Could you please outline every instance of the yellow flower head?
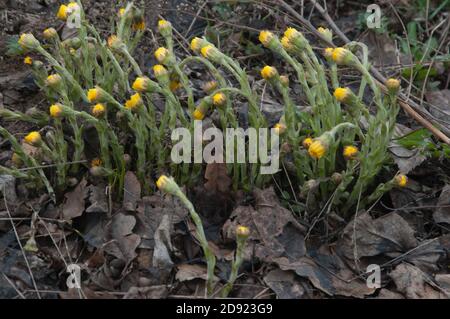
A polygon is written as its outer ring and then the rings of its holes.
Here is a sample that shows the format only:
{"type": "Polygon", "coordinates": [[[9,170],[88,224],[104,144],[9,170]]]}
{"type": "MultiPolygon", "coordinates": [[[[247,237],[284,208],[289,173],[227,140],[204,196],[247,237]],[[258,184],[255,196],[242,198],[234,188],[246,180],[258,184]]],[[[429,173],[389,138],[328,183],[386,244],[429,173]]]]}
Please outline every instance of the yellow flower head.
{"type": "Polygon", "coordinates": [[[37,147],[41,145],[42,139],[40,133],[36,131],[31,132],[25,136],[24,140],[26,143],[37,147]]]}
{"type": "Polygon", "coordinates": [[[297,30],[295,28],[289,27],[289,29],[288,27],[284,33],[284,36],[291,42],[297,38],[302,34],[297,30]]]}
{"type": "Polygon", "coordinates": [[[284,49],[288,51],[292,49],[293,47],[291,42],[289,38],[285,36],[284,35],[281,39],[281,43],[284,49]]]}
{"type": "Polygon", "coordinates": [[[194,110],[193,115],[194,120],[203,120],[205,116],[205,114],[198,108],[194,110]]]}
{"type": "Polygon", "coordinates": [[[217,93],[213,96],[213,103],[214,105],[219,107],[224,105],[227,99],[225,94],[221,92],[217,93]]]}
{"type": "Polygon", "coordinates": [[[168,75],[168,70],[162,65],[158,64],[153,66],[153,71],[156,77],[158,77],[168,75]]]}
{"type": "Polygon", "coordinates": [[[217,58],[217,56],[218,50],[212,45],[207,45],[202,48],[201,49],[201,53],[205,58],[212,59],[217,58]]]}
{"type": "Polygon", "coordinates": [[[282,123],[278,123],[274,125],[275,134],[280,135],[282,135],[286,130],[286,126],[282,123]]]}
{"type": "Polygon", "coordinates": [[[203,39],[196,37],[194,37],[191,41],[191,42],[190,46],[192,51],[197,52],[198,52],[202,49],[203,39]]]}
{"type": "Polygon", "coordinates": [[[332,59],[333,51],[334,53],[334,48],[329,47],[325,49],[324,51],[324,55],[327,59],[331,60],[329,59],[332,59]]]}
{"type": "Polygon", "coordinates": [[[265,80],[269,80],[274,78],[278,73],[277,69],[271,66],[265,66],[261,71],[261,75],[265,80]]]}
{"type": "Polygon", "coordinates": [[[165,176],[166,175],[161,175],[158,179],[156,183],[157,186],[159,190],[160,190],[167,193],[174,194],[178,193],[181,191],[178,186],[173,179],[173,178],[165,176]]]}
{"type": "Polygon", "coordinates": [[[308,149],[308,152],[310,156],[316,159],[318,159],[322,158],[325,154],[327,150],[328,146],[321,140],[319,139],[315,139],[308,149]]]}
{"type": "Polygon", "coordinates": [[[133,90],[140,92],[144,92],[148,90],[150,85],[150,81],[148,78],[144,77],[137,77],[132,86],[133,90]]]}
{"type": "Polygon", "coordinates": [[[169,50],[163,47],[161,47],[157,49],[154,54],[155,56],[155,57],[159,63],[164,63],[169,55],[170,54],[169,50]]]}
{"type": "Polygon", "coordinates": [[[106,112],[106,108],[104,104],[100,103],[97,103],[96,105],[92,107],[92,113],[94,117],[98,118],[102,117],[105,113],[106,112]]]}
{"type": "Polygon", "coordinates": [[[388,78],[385,84],[389,91],[394,92],[398,91],[400,87],[400,81],[398,79],[390,78],[388,78]]]}
{"type": "Polygon", "coordinates": [[[250,231],[248,227],[239,225],[236,229],[236,234],[238,237],[245,238],[249,237],[250,233],[250,231]]]}
{"type": "Polygon", "coordinates": [[[109,47],[112,48],[118,48],[122,42],[121,41],[116,35],[112,35],[108,38],[107,42],[109,47]]]}
{"type": "Polygon", "coordinates": [[[64,21],[67,19],[68,13],[68,6],[63,4],[63,5],[60,6],[58,11],[57,14],[57,18],[64,21]]]}
{"type": "Polygon", "coordinates": [[[332,55],[332,59],[335,63],[340,64],[347,64],[349,61],[350,56],[351,58],[351,52],[348,50],[344,48],[340,47],[334,49],[332,55]]]}
{"type": "Polygon", "coordinates": [[[132,28],[135,31],[144,31],[146,26],[145,22],[143,19],[137,22],[133,23],[132,28]]]}
{"type": "Polygon", "coordinates": [[[320,27],[316,30],[324,37],[331,42],[333,37],[332,31],[327,28],[320,27]]]}
{"type": "Polygon", "coordinates": [[[163,190],[164,190],[165,186],[168,184],[169,180],[169,178],[167,176],[163,175],[159,177],[156,183],[156,184],[158,188],[158,189],[163,190]]]}
{"type": "Polygon", "coordinates": [[[124,8],[120,8],[118,12],[118,16],[121,17],[125,14],[126,9],[124,8]]]}
{"type": "Polygon", "coordinates": [[[19,45],[24,49],[29,50],[33,50],[39,47],[40,45],[39,41],[30,33],[25,33],[21,35],[18,41],[19,45]]]}
{"type": "Polygon", "coordinates": [[[50,116],[54,118],[58,118],[62,116],[63,112],[63,110],[60,104],[54,104],[50,106],[49,110],[50,116]]]}
{"type": "Polygon", "coordinates": [[[103,98],[102,90],[101,89],[96,87],[96,88],[89,89],[88,92],[87,97],[89,102],[93,103],[98,102],[103,98]]]}
{"type": "Polygon", "coordinates": [[[101,159],[99,158],[95,158],[93,159],[92,159],[91,163],[91,167],[98,167],[102,166],[103,163],[101,159]]]}
{"type": "Polygon", "coordinates": [[[138,108],[143,102],[141,97],[139,93],[135,93],[137,94],[132,95],[129,100],[127,100],[124,107],[130,110],[134,110],[138,108]]]}
{"type": "Polygon", "coordinates": [[[172,26],[170,22],[162,19],[158,21],[158,29],[160,33],[164,36],[168,36],[171,34],[172,30],[172,26]]]}
{"type": "Polygon", "coordinates": [[[30,56],[26,56],[24,59],[24,64],[31,65],[33,64],[33,60],[30,56]]]}
{"type": "Polygon", "coordinates": [[[47,85],[53,88],[55,88],[61,84],[62,80],[61,76],[58,74],[52,74],[47,77],[46,82],[47,85]]]}
{"type": "Polygon", "coordinates": [[[214,81],[209,81],[204,84],[202,88],[204,92],[209,94],[210,93],[217,89],[218,85],[218,82],[213,80],[214,81]]]}
{"type": "Polygon", "coordinates": [[[347,103],[352,93],[350,89],[348,88],[337,88],[334,92],[334,96],[336,99],[337,100],[342,103],[347,103]]]}
{"type": "Polygon", "coordinates": [[[48,28],[43,31],[43,37],[48,40],[55,38],[57,35],[57,31],[53,28],[48,28]]]}
{"type": "Polygon", "coordinates": [[[408,182],[408,180],[407,176],[403,174],[398,174],[394,179],[394,181],[395,185],[402,188],[406,186],[408,182]]]}
{"type": "Polygon", "coordinates": [[[307,149],[309,149],[309,148],[313,142],[313,139],[310,137],[308,137],[304,139],[302,143],[303,147],[307,149]]]}
{"type": "Polygon", "coordinates": [[[271,42],[274,38],[275,37],[273,33],[267,30],[264,30],[260,32],[259,37],[259,41],[266,47],[268,47],[269,46],[271,42]]]}
{"type": "Polygon", "coordinates": [[[355,160],[359,152],[358,148],[354,146],[350,145],[351,146],[345,146],[343,151],[343,155],[345,159],[350,160],[355,160]]]}

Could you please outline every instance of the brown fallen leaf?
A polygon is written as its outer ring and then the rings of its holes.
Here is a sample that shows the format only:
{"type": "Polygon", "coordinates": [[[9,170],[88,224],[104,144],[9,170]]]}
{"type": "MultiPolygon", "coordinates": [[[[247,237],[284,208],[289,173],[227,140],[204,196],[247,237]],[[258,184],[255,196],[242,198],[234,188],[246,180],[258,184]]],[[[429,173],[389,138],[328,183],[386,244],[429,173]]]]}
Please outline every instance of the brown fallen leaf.
{"type": "Polygon", "coordinates": [[[65,194],[66,199],[64,203],[62,212],[64,220],[70,220],[77,217],[81,216],[85,210],[85,200],[87,196],[87,187],[86,189],[87,182],[84,178],[75,188],[74,190],[65,194]]]}
{"type": "Polygon", "coordinates": [[[228,175],[227,171],[227,167],[225,163],[210,163],[206,165],[205,175],[205,179],[208,181],[204,185],[205,189],[209,190],[209,191],[225,193],[230,192],[230,188],[232,184],[232,179],[228,175]]]}
{"type": "MultiPolygon", "coordinates": [[[[197,264],[182,264],[177,266],[178,270],[176,274],[175,279],[181,282],[194,280],[195,279],[199,279],[206,280],[207,278],[207,270],[206,266],[201,265],[197,264]]],[[[218,278],[214,276],[214,280],[218,282],[218,278]]]]}
{"type": "Polygon", "coordinates": [[[126,211],[135,211],[137,204],[141,197],[141,186],[136,176],[133,172],[129,171],[125,173],[124,184],[124,189],[123,206],[126,211]]]}
{"type": "Polygon", "coordinates": [[[163,299],[168,297],[169,291],[167,287],[168,286],[160,285],[159,286],[141,287],[131,287],[126,294],[123,299],[163,299]]]}
{"type": "Polygon", "coordinates": [[[105,190],[106,189],[106,185],[90,185],[88,188],[89,193],[89,197],[88,199],[90,203],[90,206],[86,208],[86,213],[106,213],[109,211],[108,206],[108,202],[105,190]]]}
{"type": "Polygon", "coordinates": [[[395,268],[389,275],[393,280],[396,286],[398,291],[403,294],[406,298],[411,299],[438,299],[440,296],[439,292],[431,287],[429,283],[433,282],[426,274],[416,267],[405,263],[402,263],[395,268]]]}
{"type": "Polygon", "coordinates": [[[114,215],[111,222],[109,230],[109,234],[110,240],[104,249],[107,253],[112,255],[120,259],[128,262],[134,259],[137,255],[135,251],[138,246],[139,246],[141,239],[139,235],[133,233],[133,229],[136,224],[136,220],[135,217],[121,213],[117,213],[119,214],[114,215]]]}
{"type": "Polygon", "coordinates": [[[279,299],[300,299],[307,298],[306,289],[305,291],[304,285],[295,274],[293,271],[284,271],[280,269],[276,269],[271,271],[264,277],[264,281],[276,294],[279,299]]]}
{"type": "Polygon", "coordinates": [[[436,223],[443,223],[450,224],[450,184],[447,184],[443,189],[440,195],[435,212],[433,214],[433,218],[436,223]]]}

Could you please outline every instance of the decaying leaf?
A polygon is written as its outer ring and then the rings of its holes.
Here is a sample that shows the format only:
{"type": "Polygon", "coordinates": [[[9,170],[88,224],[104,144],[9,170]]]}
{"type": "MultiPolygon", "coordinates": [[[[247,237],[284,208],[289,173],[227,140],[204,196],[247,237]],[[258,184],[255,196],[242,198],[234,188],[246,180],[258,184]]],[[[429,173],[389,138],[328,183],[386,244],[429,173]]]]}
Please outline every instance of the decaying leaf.
{"type": "Polygon", "coordinates": [[[280,269],[275,269],[268,273],[264,278],[265,283],[274,291],[279,299],[301,299],[306,297],[306,291],[301,281],[296,276],[294,272],[290,271],[284,271],[280,269]]]}
{"type": "Polygon", "coordinates": [[[139,181],[133,172],[129,171],[125,174],[124,183],[124,189],[123,206],[126,211],[135,211],[136,207],[141,195],[141,186],[139,181]]]}
{"type": "Polygon", "coordinates": [[[105,247],[105,252],[125,261],[130,261],[134,259],[137,255],[135,251],[138,246],[139,246],[141,239],[139,235],[133,233],[133,229],[136,224],[136,220],[135,217],[123,214],[124,213],[119,213],[114,215],[109,229],[109,234],[112,240],[105,247]]]}
{"type": "Polygon", "coordinates": [[[256,201],[255,208],[251,207],[238,207],[232,214],[229,221],[224,225],[223,229],[224,237],[231,240],[235,240],[235,230],[238,225],[243,225],[249,227],[250,231],[249,241],[246,248],[246,257],[249,259],[254,251],[257,258],[270,262],[273,258],[286,257],[293,261],[305,255],[306,250],[305,246],[304,237],[305,230],[293,217],[290,211],[281,206],[272,187],[265,190],[255,190],[254,193],[256,201]]]}
{"type": "Polygon", "coordinates": [[[227,172],[227,168],[225,163],[209,163],[206,168],[205,173],[205,178],[207,181],[205,184],[205,189],[215,192],[225,193],[230,191],[230,187],[232,184],[232,179],[228,176],[227,172]]]}
{"type": "Polygon", "coordinates": [[[131,287],[127,293],[124,297],[124,299],[160,299],[167,298],[169,292],[166,286],[162,285],[158,286],[142,287],[131,287]]]}
{"type": "Polygon", "coordinates": [[[169,253],[172,249],[170,234],[172,225],[170,220],[169,215],[164,215],[162,219],[160,224],[157,229],[154,236],[155,244],[153,255],[153,267],[169,272],[170,272],[173,266],[173,263],[170,257],[170,253],[169,253]]]}
{"type": "Polygon", "coordinates": [[[436,299],[440,297],[440,295],[438,291],[434,289],[429,284],[433,281],[426,274],[416,267],[405,263],[402,263],[395,268],[389,275],[393,280],[396,286],[398,291],[402,293],[406,298],[411,299],[436,299]]]}
{"type": "Polygon", "coordinates": [[[85,210],[85,200],[87,196],[87,187],[86,189],[87,182],[84,178],[75,188],[73,191],[69,192],[65,195],[66,200],[63,206],[63,216],[65,220],[70,220],[77,217],[81,216],[85,210]]]}
{"type": "MultiPolygon", "coordinates": [[[[207,271],[206,266],[201,265],[197,264],[182,264],[177,266],[178,270],[175,279],[181,282],[194,280],[195,279],[199,279],[206,280],[207,278],[207,271]]],[[[219,281],[217,277],[215,277],[215,281],[219,281]]]]}
{"type": "Polygon", "coordinates": [[[433,215],[433,218],[436,223],[443,223],[450,224],[450,186],[448,183],[443,189],[439,198],[437,205],[437,207],[433,215]]]}
{"type": "Polygon", "coordinates": [[[90,206],[86,208],[86,212],[89,213],[94,213],[92,212],[101,213],[107,213],[108,211],[108,202],[105,190],[106,190],[106,186],[104,185],[90,185],[88,188],[89,194],[89,198],[90,206]]]}

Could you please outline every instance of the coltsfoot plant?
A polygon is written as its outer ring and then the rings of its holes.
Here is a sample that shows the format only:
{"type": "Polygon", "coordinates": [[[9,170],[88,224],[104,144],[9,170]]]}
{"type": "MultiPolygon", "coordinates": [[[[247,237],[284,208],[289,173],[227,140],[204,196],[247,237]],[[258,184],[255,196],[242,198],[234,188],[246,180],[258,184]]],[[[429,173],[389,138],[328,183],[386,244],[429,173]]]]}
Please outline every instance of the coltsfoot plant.
{"type": "MultiPolygon", "coordinates": [[[[11,110],[1,110],[2,120],[24,120],[36,128],[23,141],[40,150],[32,155],[24,151],[20,142],[5,129],[0,128],[0,134],[11,141],[14,152],[13,162],[29,168],[23,170],[18,166],[0,170],[26,180],[36,186],[45,186],[50,194],[63,192],[71,176],[83,174],[91,158],[100,158],[89,172],[105,177],[118,194],[122,193],[123,181],[127,165],[124,158],[132,158],[129,169],[135,170],[146,194],[155,191],[154,177],[164,173],[172,176],[181,184],[196,183],[204,166],[200,163],[172,163],[170,134],[177,128],[186,128],[193,134],[196,121],[201,121],[215,113],[218,119],[215,123],[221,129],[247,127],[258,129],[267,127],[269,121],[261,111],[262,93],[252,87],[249,74],[255,75],[255,70],[245,70],[237,60],[227,55],[205,38],[194,37],[190,46],[195,55],[182,58],[177,57],[174,47],[172,24],[164,20],[159,21],[158,27],[163,43],[153,54],[158,63],[148,72],[140,68],[133,55],[145,30],[143,12],[131,3],[119,10],[112,33],[103,36],[88,21],[80,1],[73,1],[59,8],[57,18],[76,28],[77,32],[73,38],[62,39],[52,26],[42,32],[43,43],[30,33],[21,34],[17,44],[26,55],[24,62],[31,68],[36,82],[48,98],[49,114],[36,110],[24,113],[11,110]],[[208,74],[201,88],[194,87],[186,69],[193,63],[203,66],[208,74]],[[97,154],[87,153],[85,132],[87,127],[96,129],[99,148],[97,154]],[[248,105],[247,124],[239,121],[234,106],[239,102],[248,105]],[[37,164],[44,161],[55,169],[43,171],[37,164]],[[165,101],[162,112],[155,107],[154,100],[165,101]]],[[[395,79],[387,80],[388,93],[384,96],[369,72],[368,52],[364,44],[353,42],[340,48],[326,48],[321,59],[301,32],[289,27],[281,38],[269,31],[262,31],[259,36],[260,43],[294,71],[294,75],[282,74],[273,66],[261,65],[260,76],[279,93],[284,105],[284,114],[273,128],[281,143],[281,160],[289,175],[289,188],[315,201],[322,207],[329,204],[348,215],[355,208],[370,204],[391,188],[406,186],[406,176],[396,175],[391,181],[375,186],[377,176],[388,160],[388,144],[393,135],[396,116],[398,112],[397,97],[401,82],[395,79]],[[360,89],[355,93],[340,81],[340,65],[353,68],[361,74],[360,89]],[[293,84],[299,84],[302,91],[300,95],[290,92],[293,84]],[[365,105],[363,97],[370,92],[371,105],[365,105]]],[[[248,150],[242,163],[235,145],[226,145],[224,152],[233,148],[234,160],[227,163],[229,175],[233,177],[233,188],[249,190],[253,187],[261,187],[272,181],[271,176],[259,174],[260,162],[250,162],[248,150]]],[[[329,29],[319,28],[320,32],[331,41],[333,36],[329,29]]],[[[285,187],[286,173],[280,172],[279,177],[285,187]]],[[[255,146],[247,142],[245,148],[255,150],[255,146]]]]}

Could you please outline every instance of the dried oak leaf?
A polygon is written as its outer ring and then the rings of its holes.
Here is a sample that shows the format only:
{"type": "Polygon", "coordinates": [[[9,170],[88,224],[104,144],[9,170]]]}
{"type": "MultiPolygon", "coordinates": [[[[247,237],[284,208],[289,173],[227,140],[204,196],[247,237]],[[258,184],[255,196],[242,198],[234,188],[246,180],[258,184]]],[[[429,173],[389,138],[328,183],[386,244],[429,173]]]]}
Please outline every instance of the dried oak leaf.
{"type": "Polygon", "coordinates": [[[84,178],[75,188],[74,190],[65,194],[66,199],[64,203],[62,212],[64,220],[70,220],[77,217],[81,216],[85,210],[85,200],[87,196],[87,187],[86,189],[87,182],[84,178]]]}
{"type": "Polygon", "coordinates": [[[126,215],[122,213],[117,213],[119,214],[114,215],[111,222],[109,230],[109,234],[110,240],[104,249],[107,253],[112,255],[119,259],[123,260],[128,262],[134,259],[137,255],[135,251],[138,246],[139,246],[141,239],[139,235],[133,233],[133,229],[136,224],[136,220],[134,216],[126,215]]]}
{"type": "Polygon", "coordinates": [[[254,246],[255,257],[267,262],[271,262],[275,258],[286,257],[291,261],[297,260],[305,255],[306,249],[304,239],[305,229],[295,220],[290,211],[281,206],[272,187],[264,190],[255,189],[254,194],[256,202],[255,208],[241,206],[235,209],[229,219],[225,224],[222,230],[225,238],[231,240],[235,240],[235,230],[238,225],[243,225],[249,227],[250,231],[250,236],[245,252],[246,258],[251,258],[254,246]]]}

